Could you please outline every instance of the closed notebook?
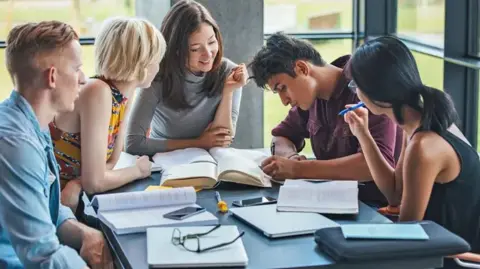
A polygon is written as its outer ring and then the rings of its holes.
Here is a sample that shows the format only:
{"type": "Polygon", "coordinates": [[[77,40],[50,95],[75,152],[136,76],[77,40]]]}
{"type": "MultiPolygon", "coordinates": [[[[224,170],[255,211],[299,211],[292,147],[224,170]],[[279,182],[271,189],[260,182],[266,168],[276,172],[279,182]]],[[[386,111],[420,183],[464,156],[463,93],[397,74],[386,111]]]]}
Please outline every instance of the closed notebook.
{"type": "MultiPolygon", "coordinates": [[[[147,231],[147,261],[150,268],[183,268],[187,267],[191,268],[208,267],[242,267],[248,265],[248,258],[241,238],[229,245],[199,253],[188,251],[183,246],[172,244],[172,235],[174,228],[149,228],[147,231]]],[[[207,235],[199,237],[200,247],[205,248],[227,242],[231,241],[236,238],[239,234],[237,227],[232,225],[223,225],[207,235]]],[[[210,230],[213,226],[193,226],[191,227],[184,227],[178,228],[182,235],[200,233],[210,230]]],[[[198,242],[196,239],[188,239],[184,244],[191,249],[196,249],[198,242]]]]}
{"type": "Polygon", "coordinates": [[[187,218],[182,220],[175,220],[162,217],[164,214],[189,206],[199,207],[196,203],[196,191],[191,187],[158,190],[120,193],[96,195],[92,201],[92,205],[98,207],[97,216],[101,221],[117,234],[123,234],[145,232],[148,227],[160,227],[202,225],[214,225],[218,223],[218,219],[211,213],[207,211],[187,218]]]}
{"type": "Polygon", "coordinates": [[[429,237],[421,225],[417,223],[413,224],[391,223],[393,224],[346,224],[341,226],[342,232],[346,239],[379,239],[383,240],[387,239],[396,240],[428,240],[429,237]]]}

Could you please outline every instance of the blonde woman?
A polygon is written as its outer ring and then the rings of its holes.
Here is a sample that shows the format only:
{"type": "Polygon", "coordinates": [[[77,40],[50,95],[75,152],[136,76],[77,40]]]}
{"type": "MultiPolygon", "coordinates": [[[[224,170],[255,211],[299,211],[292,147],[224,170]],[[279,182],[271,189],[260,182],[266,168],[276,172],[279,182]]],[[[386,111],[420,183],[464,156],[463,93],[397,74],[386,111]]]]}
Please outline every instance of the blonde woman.
{"type": "Polygon", "coordinates": [[[81,197],[84,189],[89,195],[117,188],[129,182],[150,176],[150,165],[147,155],[138,158],[135,166],[118,170],[112,170],[118,160],[124,144],[124,120],[128,112],[128,108],[135,88],[148,88],[158,71],[160,62],[166,49],[166,43],[160,32],[149,22],[143,19],[135,18],[113,18],[104,22],[95,42],[95,69],[96,75],[87,82],[81,90],[73,112],[58,114],[49,125],[54,147],[54,152],[61,169],[62,192],[61,197],[62,203],[72,209],[79,220],[89,224],[83,213],[84,207],[81,197]]]}

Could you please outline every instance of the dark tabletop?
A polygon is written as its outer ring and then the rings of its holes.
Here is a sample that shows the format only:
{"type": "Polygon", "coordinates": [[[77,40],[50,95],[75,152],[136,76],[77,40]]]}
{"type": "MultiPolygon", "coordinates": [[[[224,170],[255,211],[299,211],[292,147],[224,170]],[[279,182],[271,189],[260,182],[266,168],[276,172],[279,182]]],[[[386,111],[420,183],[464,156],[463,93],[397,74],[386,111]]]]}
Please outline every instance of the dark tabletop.
{"type": "MultiPolygon", "coordinates": [[[[442,257],[416,259],[412,260],[397,260],[377,261],[373,263],[351,264],[338,264],[317,249],[312,235],[306,236],[298,236],[286,238],[270,239],[266,237],[261,233],[228,213],[224,214],[217,212],[214,190],[202,190],[197,193],[197,204],[204,207],[218,217],[221,224],[227,224],[236,225],[240,231],[246,231],[242,239],[249,259],[248,268],[315,268],[319,267],[334,268],[426,268],[442,267],[442,257]]],[[[125,268],[148,268],[146,254],[146,233],[115,235],[106,226],[102,225],[106,236],[113,249],[118,264],[125,268]]],[[[220,192],[222,198],[230,205],[235,200],[264,196],[278,197],[279,184],[275,184],[272,188],[259,188],[227,183],[222,183],[215,190],[220,192]]],[[[334,219],[339,223],[387,223],[391,221],[381,215],[364,203],[360,202],[358,216],[354,218],[343,217],[334,219]]],[[[111,192],[121,192],[142,191],[151,185],[158,185],[160,181],[160,173],[154,173],[151,177],[131,183],[111,192]]]]}

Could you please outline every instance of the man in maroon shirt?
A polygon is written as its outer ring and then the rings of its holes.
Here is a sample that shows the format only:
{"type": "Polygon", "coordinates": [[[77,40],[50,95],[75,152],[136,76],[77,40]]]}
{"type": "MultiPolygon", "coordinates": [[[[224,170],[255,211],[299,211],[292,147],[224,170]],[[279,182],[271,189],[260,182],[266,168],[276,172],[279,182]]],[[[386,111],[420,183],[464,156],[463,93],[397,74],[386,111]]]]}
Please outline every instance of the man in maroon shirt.
{"type": "MultiPolygon", "coordinates": [[[[359,187],[359,195],[361,200],[374,201],[382,206],[387,202],[374,183],[357,139],[351,132],[348,125],[338,113],[345,108],[345,105],[360,102],[355,92],[348,88],[349,80],[346,73],[343,69],[349,60],[349,55],[340,57],[330,64],[326,63],[310,43],[278,33],[268,38],[266,44],[256,55],[250,65],[252,76],[258,86],[278,93],[283,104],[293,106],[284,120],[272,130],[272,149],[274,156],[264,161],[262,165],[264,172],[276,179],[289,179],[302,178],[365,181],[359,187]],[[316,160],[308,160],[299,154],[304,147],[306,138],[310,139],[316,160]]],[[[400,151],[402,141],[401,132],[397,132],[397,125],[385,116],[377,116],[369,113],[369,128],[383,156],[393,167],[400,151]]]]}

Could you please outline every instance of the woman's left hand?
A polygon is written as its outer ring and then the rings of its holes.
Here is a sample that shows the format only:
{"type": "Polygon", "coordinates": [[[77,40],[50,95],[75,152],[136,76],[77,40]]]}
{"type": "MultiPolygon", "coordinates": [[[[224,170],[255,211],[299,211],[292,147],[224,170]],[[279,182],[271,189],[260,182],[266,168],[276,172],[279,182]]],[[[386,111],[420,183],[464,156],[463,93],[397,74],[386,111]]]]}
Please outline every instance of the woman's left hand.
{"type": "MultiPolygon", "coordinates": [[[[351,111],[350,111],[344,115],[344,119],[349,125],[351,132],[358,138],[365,135],[369,133],[368,124],[368,110],[365,108],[361,107],[351,111]]],[[[347,105],[346,108],[348,108],[353,106],[355,105],[347,105]]]]}
{"type": "Polygon", "coordinates": [[[238,89],[242,87],[247,83],[248,75],[248,71],[245,64],[242,63],[236,67],[232,69],[232,70],[228,77],[226,78],[224,86],[224,92],[226,93],[230,93],[237,89],[238,89]]]}

